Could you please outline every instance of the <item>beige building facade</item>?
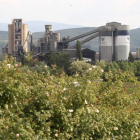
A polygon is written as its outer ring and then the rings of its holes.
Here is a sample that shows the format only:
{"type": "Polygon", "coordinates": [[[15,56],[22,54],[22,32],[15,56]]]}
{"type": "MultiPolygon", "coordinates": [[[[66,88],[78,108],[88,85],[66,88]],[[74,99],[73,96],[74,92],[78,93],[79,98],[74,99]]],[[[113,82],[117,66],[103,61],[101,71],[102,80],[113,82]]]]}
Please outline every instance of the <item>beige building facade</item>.
{"type": "Polygon", "coordinates": [[[8,54],[12,54],[13,55],[18,52],[18,50],[19,46],[23,46],[23,49],[26,53],[27,51],[27,40],[25,43],[25,41],[27,37],[27,25],[25,24],[23,24],[23,20],[21,19],[13,19],[12,24],[9,24],[8,26],[9,34],[8,38],[9,36],[8,50],[8,54]]]}

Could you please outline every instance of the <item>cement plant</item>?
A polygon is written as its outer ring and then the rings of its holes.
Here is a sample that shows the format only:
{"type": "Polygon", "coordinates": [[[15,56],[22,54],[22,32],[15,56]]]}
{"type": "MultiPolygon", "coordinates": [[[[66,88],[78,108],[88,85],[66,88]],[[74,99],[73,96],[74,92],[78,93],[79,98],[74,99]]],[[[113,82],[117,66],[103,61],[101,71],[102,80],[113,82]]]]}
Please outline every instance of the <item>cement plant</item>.
{"type": "MultiPolygon", "coordinates": [[[[64,36],[61,40],[60,37],[60,33],[54,33],[52,30],[52,25],[45,25],[45,31],[44,36],[37,41],[37,45],[35,45],[33,39],[32,32],[28,31],[27,26],[29,25],[23,24],[23,19],[13,19],[12,24],[8,24],[9,36],[9,40],[5,46],[2,51],[3,55],[3,61],[5,58],[5,54],[10,54],[14,57],[20,57],[20,54],[25,54],[23,53],[32,51],[33,55],[33,57],[37,57],[39,60],[42,56],[43,53],[46,60],[50,53],[56,54],[61,51],[62,52],[66,52],[70,54],[71,61],[75,61],[76,53],[75,45],[69,47],[69,43],[75,40],[77,40],[84,37],[88,37],[87,38],[81,41],[81,45],[99,36],[99,52],[96,52],[87,48],[83,49],[82,50],[82,54],[85,61],[97,61],[104,60],[107,62],[123,60],[128,60],[130,49],[130,29],[129,25],[122,25],[121,23],[113,22],[108,23],[104,26],[99,27],[96,29],[92,31],[82,34],[79,35],[72,38],[71,39],[69,35],[66,39],[64,36]]],[[[137,49],[137,51],[132,53],[135,59],[139,59],[140,57],[140,49],[137,49]]]]}

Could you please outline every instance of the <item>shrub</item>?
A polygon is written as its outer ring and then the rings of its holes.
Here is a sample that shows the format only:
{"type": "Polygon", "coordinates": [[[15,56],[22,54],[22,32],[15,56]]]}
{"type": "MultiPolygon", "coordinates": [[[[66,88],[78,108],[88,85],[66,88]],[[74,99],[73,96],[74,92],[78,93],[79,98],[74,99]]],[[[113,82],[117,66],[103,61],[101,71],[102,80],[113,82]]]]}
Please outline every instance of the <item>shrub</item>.
{"type": "Polygon", "coordinates": [[[103,60],[99,60],[101,61],[97,61],[96,64],[96,65],[101,67],[103,70],[106,66],[106,62],[103,60]]]}
{"type": "Polygon", "coordinates": [[[41,73],[43,73],[49,75],[51,74],[51,68],[48,66],[43,62],[39,62],[39,63],[35,65],[36,66],[31,69],[34,71],[35,71],[40,74],[41,73]]]}
{"type": "Polygon", "coordinates": [[[69,139],[67,140],[76,139],[98,139],[96,140],[105,139],[140,139],[140,117],[139,113],[140,103],[140,84],[132,73],[119,71],[110,71],[105,73],[107,80],[106,82],[98,82],[93,79],[100,78],[103,72],[102,72],[100,67],[90,67],[90,69],[86,69],[86,73],[82,76],[63,76],[59,77],[52,75],[52,76],[30,71],[25,72],[21,69],[22,65],[16,65],[15,61],[10,61],[0,62],[0,133],[0,139],[69,139]],[[6,64],[11,64],[10,67],[6,64]]]}
{"type": "Polygon", "coordinates": [[[86,69],[87,70],[92,67],[92,65],[88,63],[84,62],[86,61],[82,61],[76,60],[78,61],[73,62],[70,67],[70,73],[71,75],[76,74],[84,75],[86,73],[86,69]]]}

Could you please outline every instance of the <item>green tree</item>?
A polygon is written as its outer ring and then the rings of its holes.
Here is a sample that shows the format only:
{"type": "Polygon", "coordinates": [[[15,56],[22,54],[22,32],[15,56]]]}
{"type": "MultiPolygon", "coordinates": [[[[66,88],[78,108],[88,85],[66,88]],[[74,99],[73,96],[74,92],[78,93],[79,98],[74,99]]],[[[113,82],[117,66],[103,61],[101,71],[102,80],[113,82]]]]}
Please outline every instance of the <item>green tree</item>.
{"type": "Polygon", "coordinates": [[[98,66],[99,66],[104,69],[106,66],[106,62],[103,60],[99,60],[101,61],[97,61],[96,64],[98,66]]]}
{"type": "Polygon", "coordinates": [[[135,60],[131,52],[129,52],[128,62],[129,60],[129,62],[133,62],[135,60]]]}
{"type": "Polygon", "coordinates": [[[70,59],[70,55],[67,53],[66,53],[58,52],[60,53],[56,56],[55,60],[56,58],[55,63],[56,61],[56,65],[59,69],[62,68],[63,68],[66,74],[69,74],[69,70],[71,63],[70,59]]]}
{"type": "Polygon", "coordinates": [[[62,71],[59,69],[64,69],[65,73],[68,74],[69,74],[69,68],[71,63],[70,59],[70,55],[68,53],[64,53],[60,52],[57,54],[59,55],[51,53],[49,56],[48,61],[48,66],[51,66],[52,68],[53,64],[56,68],[56,69],[62,71]]]}
{"type": "Polygon", "coordinates": [[[107,63],[107,64],[105,68],[105,71],[108,72],[114,70],[115,70],[115,68],[112,62],[111,62],[107,63]]]}
{"type": "Polygon", "coordinates": [[[70,68],[70,74],[72,75],[78,73],[76,74],[84,75],[89,68],[92,68],[92,65],[88,63],[84,62],[86,61],[81,61],[77,60],[77,61],[72,62],[70,68]]]}
{"type": "Polygon", "coordinates": [[[118,70],[119,69],[119,65],[114,61],[113,63],[112,61],[114,68],[118,70]]]}
{"type": "Polygon", "coordinates": [[[77,41],[76,46],[76,59],[79,59],[77,60],[82,61],[83,59],[81,49],[81,45],[79,41],[77,41]]]}
{"type": "Polygon", "coordinates": [[[48,64],[47,62],[48,66],[50,66],[57,64],[56,63],[56,55],[52,53],[52,50],[50,54],[48,57],[48,64]]]}

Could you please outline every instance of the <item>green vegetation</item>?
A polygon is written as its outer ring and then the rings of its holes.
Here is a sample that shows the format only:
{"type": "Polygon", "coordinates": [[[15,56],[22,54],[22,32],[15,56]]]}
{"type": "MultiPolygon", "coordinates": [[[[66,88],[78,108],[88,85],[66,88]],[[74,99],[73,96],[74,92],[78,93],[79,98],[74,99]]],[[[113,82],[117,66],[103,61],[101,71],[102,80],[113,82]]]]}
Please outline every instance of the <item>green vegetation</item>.
{"type": "Polygon", "coordinates": [[[79,41],[77,41],[76,46],[76,58],[77,60],[82,61],[83,59],[81,49],[81,45],[79,41]]]}
{"type": "Polygon", "coordinates": [[[52,54],[52,52],[49,56],[48,64],[49,66],[54,68],[56,64],[56,69],[53,69],[54,72],[52,73],[56,74],[57,72],[58,76],[61,72],[64,73],[62,71],[64,70],[65,73],[69,75],[70,72],[69,71],[70,66],[71,62],[70,59],[70,55],[67,53],[65,53],[59,52],[57,56],[57,54],[52,54]]]}
{"type": "Polygon", "coordinates": [[[135,60],[131,52],[129,52],[129,54],[128,61],[133,62],[135,60]]]}
{"type": "MultiPolygon", "coordinates": [[[[71,139],[82,140],[108,140],[106,139],[115,140],[140,140],[140,116],[139,112],[140,104],[140,83],[136,77],[139,76],[140,66],[140,61],[128,62],[118,61],[120,62],[106,63],[103,61],[97,62],[98,66],[89,64],[82,61],[77,61],[69,64],[63,63],[64,59],[68,58],[67,54],[59,53],[57,57],[52,65],[48,66],[43,62],[39,62],[35,60],[30,59],[30,55],[27,56],[24,64],[18,62],[13,58],[9,56],[6,60],[0,63],[0,139],[17,139],[22,140],[31,139],[35,140],[62,139],[73,140],[71,139]],[[65,64],[69,70],[69,77],[64,68],[65,64]],[[59,75],[55,73],[59,70],[59,75]],[[101,81],[102,77],[105,81],[101,81]]],[[[49,57],[53,59],[53,54],[49,57]]]]}

